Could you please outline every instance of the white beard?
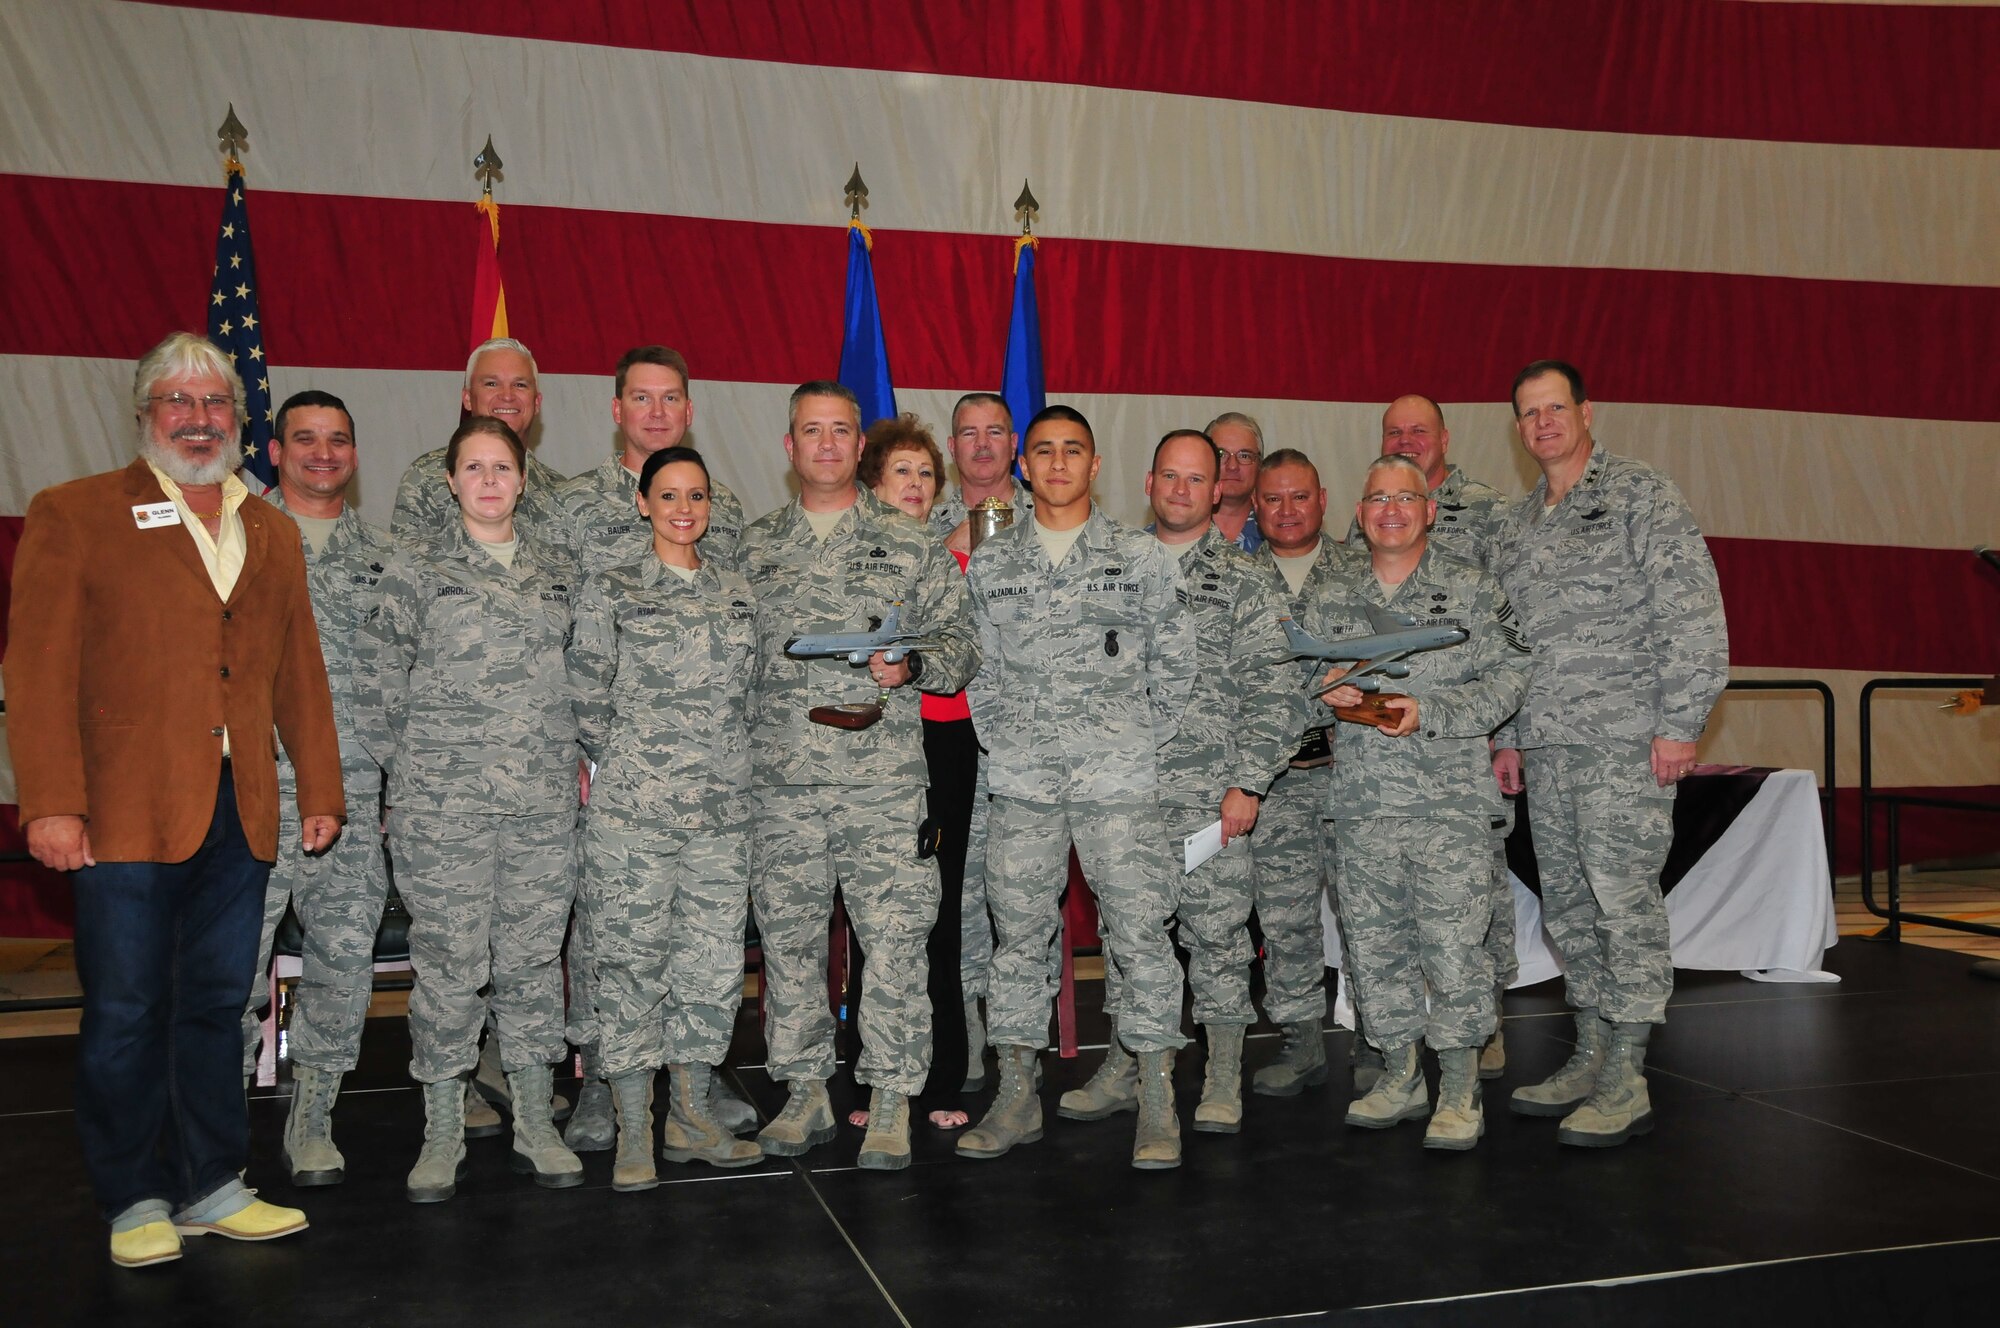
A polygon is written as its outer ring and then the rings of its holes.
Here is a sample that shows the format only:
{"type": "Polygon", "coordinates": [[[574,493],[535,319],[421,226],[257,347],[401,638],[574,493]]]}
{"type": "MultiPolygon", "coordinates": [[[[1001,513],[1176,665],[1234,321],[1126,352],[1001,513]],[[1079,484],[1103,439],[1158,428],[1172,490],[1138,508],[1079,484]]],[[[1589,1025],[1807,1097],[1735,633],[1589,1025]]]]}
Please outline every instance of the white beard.
{"type": "Polygon", "coordinates": [[[220,484],[239,469],[242,461],[240,450],[232,439],[226,438],[220,450],[212,460],[202,463],[192,462],[159,440],[148,429],[141,438],[141,454],[177,484],[183,487],[201,487],[220,484]]]}

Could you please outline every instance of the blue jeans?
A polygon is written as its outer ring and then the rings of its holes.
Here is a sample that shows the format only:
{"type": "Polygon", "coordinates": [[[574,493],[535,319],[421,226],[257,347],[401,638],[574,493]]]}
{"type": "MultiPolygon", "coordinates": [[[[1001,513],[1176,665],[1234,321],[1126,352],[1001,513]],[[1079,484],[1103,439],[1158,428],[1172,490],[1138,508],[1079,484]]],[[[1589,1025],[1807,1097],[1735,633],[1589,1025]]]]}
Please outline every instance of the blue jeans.
{"type": "Polygon", "coordinates": [[[87,1169],[99,1207],[108,1220],[141,1199],[164,1199],[177,1209],[209,1195],[247,1165],[248,1133],[239,1021],[253,983],[263,897],[271,865],[253,858],[243,833],[229,763],[224,761],[211,826],[196,854],[181,863],[103,863],[71,873],[76,912],[75,957],[84,995],[75,1108],[87,1169]]]}

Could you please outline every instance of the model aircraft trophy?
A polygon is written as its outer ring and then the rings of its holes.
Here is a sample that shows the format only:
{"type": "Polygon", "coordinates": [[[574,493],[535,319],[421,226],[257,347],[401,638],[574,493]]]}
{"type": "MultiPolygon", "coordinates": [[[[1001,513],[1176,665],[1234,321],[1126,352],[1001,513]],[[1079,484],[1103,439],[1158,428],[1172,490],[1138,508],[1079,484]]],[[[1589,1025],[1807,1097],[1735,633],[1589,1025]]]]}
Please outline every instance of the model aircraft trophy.
{"type": "MultiPolygon", "coordinates": [[[[934,648],[938,643],[919,634],[901,630],[899,622],[902,605],[900,601],[891,607],[886,617],[872,620],[868,631],[856,633],[807,634],[791,638],[785,645],[786,656],[800,660],[845,658],[852,667],[866,667],[874,654],[881,653],[886,664],[898,664],[914,650],[934,648]]],[[[888,688],[881,689],[875,702],[837,704],[811,707],[807,718],[817,724],[851,730],[865,729],[880,721],[889,698],[888,688]]]]}
{"type": "Polygon", "coordinates": [[[1401,660],[1413,652],[1456,646],[1470,637],[1464,627],[1421,626],[1415,618],[1367,605],[1367,614],[1375,634],[1328,642],[1308,634],[1289,617],[1281,619],[1292,657],[1330,663],[1353,663],[1353,667],[1331,682],[1318,675],[1308,682],[1308,689],[1321,694],[1339,685],[1351,685],[1366,694],[1356,706],[1334,708],[1335,715],[1345,722],[1393,729],[1402,716],[1383,702],[1399,694],[1380,691],[1381,679],[1408,677],[1409,666],[1401,660]]]}

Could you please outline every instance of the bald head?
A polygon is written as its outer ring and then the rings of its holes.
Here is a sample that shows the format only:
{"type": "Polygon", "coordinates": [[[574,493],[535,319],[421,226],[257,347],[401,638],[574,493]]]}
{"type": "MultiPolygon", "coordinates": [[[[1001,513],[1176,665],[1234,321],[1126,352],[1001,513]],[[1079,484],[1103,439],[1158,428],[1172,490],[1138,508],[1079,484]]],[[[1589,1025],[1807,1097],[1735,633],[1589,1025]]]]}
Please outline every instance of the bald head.
{"type": "Polygon", "coordinates": [[[1381,455],[1406,455],[1422,469],[1432,489],[1441,483],[1448,472],[1446,460],[1449,438],[1440,407],[1433,399],[1420,394],[1400,396],[1388,406],[1383,417],[1381,455]]]}

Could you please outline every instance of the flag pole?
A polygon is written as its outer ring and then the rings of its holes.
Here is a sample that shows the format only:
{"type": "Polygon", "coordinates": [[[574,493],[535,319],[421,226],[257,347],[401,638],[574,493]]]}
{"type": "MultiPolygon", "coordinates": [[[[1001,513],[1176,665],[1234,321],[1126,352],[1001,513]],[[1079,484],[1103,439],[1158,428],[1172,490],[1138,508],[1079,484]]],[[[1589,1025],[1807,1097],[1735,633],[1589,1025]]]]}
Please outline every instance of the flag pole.
{"type": "Polygon", "coordinates": [[[484,146],[472,159],[475,178],[482,184],[482,194],[475,206],[484,223],[476,258],[469,344],[474,348],[491,339],[509,335],[505,290],[499,262],[500,227],[499,206],[493,192],[494,183],[504,180],[503,163],[489,134],[484,146]]]}

